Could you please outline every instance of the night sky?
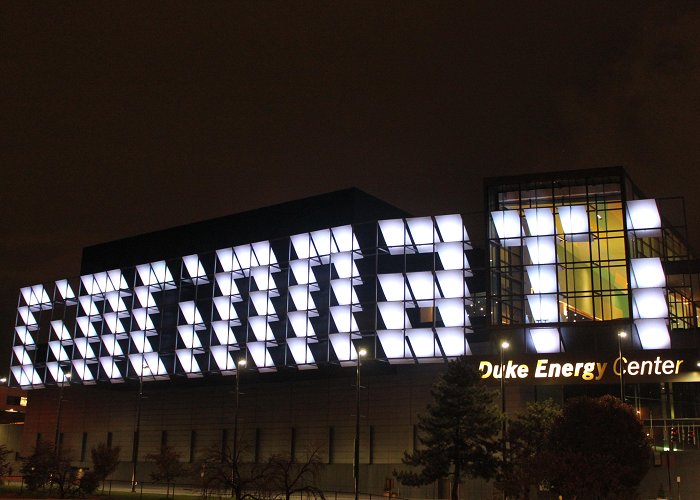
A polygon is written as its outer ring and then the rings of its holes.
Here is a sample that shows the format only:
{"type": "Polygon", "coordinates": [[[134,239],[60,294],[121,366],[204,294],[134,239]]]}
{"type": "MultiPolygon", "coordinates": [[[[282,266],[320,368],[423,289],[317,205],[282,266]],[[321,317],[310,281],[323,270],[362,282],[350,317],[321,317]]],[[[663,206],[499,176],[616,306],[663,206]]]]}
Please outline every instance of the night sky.
{"type": "Polygon", "coordinates": [[[697,193],[700,153],[700,5],[696,2],[438,2],[417,2],[291,2],[273,1],[217,2],[0,2],[0,229],[0,332],[0,370],[6,372],[19,287],[79,274],[81,247],[356,185],[417,215],[480,211],[483,176],[623,165],[642,190],[656,197],[685,196],[691,241],[700,249],[700,197],[697,193]]]}

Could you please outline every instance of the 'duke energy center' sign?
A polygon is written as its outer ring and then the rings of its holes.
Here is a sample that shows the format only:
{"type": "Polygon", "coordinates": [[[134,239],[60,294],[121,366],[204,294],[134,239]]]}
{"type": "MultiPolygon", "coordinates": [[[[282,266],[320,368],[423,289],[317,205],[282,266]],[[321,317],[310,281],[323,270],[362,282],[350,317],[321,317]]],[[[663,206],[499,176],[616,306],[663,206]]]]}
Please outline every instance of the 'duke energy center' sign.
{"type": "Polygon", "coordinates": [[[683,358],[666,351],[662,354],[658,354],[643,358],[624,356],[618,356],[612,359],[590,359],[572,360],[559,357],[538,357],[530,359],[503,360],[502,367],[499,360],[483,360],[479,362],[478,367],[482,379],[503,379],[527,383],[558,383],[593,382],[612,383],[618,380],[621,375],[629,382],[635,382],[659,380],[694,380],[699,376],[693,369],[694,363],[688,362],[683,358]]]}

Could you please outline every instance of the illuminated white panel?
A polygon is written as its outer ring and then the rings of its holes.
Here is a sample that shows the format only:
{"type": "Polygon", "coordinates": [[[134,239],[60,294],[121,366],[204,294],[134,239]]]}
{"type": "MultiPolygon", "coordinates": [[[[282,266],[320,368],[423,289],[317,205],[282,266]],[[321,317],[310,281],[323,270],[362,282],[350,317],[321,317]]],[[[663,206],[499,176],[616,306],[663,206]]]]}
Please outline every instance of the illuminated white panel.
{"type": "Polygon", "coordinates": [[[178,332],[183,346],[189,349],[199,348],[203,346],[202,345],[194,327],[190,325],[178,325],[178,332]]]}
{"type": "Polygon", "coordinates": [[[229,353],[228,347],[224,345],[219,345],[215,346],[211,346],[210,351],[219,369],[223,371],[235,372],[236,368],[236,365],[233,359],[229,353]]]}
{"type": "Polygon", "coordinates": [[[381,317],[387,329],[393,330],[411,326],[405,310],[404,303],[402,302],[381,302],[377,304],[380,312],[381,317]]]}
{"type": "Polygon", "coordinates": [[[86,315],[91,316],[99,315],[100,312],[94,300],[93,301],[93,296],[80,296],[79,301],[86,315]]]}
{"type": "Polygon", "coordinates": [[[555,234],[555,228],[553,215],[551,208],[535,208],[531,209],[525,209],[525,216],[529,231],[532,236],[546,236],[555,234]]]}
{"type": "Polygon", "coordinates": [[[445,356],[450,357],[454,357],[471,354],[462,328],[437,328],[436,332],[440,341],[445,356]]]}
{"type": "Polygon", "coordinates": [[[352,230],[352,226],[347,225],[338,227],[332,228],[332,234],[336,244],[338,252],[349,252],[360,247],[352,230]]]}
{"type": "Polygon", "coordinates": [[[224,273],[219,273],[215,275],[216,282],[222,295],[227,296],[237,296],[241,294],[237,286],[233,277],[228,271],[224,273]]]}
{"type": "Polygon", "coordinates": [[[656,349],[671,349],[671,343],[666,321],[662,319],[638,319],[634,321],[643,349],[647,350],[656,349]]]}
{"type": "Polygon", "coordinates": [[[264,342],[252,342],[247,344],[247,347],[259,371],[275,371],[274,363],[270,354],[264,342]]]}
{"type": "Polygon", "coordinates": [[[287,316],[289,320],[295,335],[298,337],[305,337],[311,335],[315,335],[315,332],[311,323],[308,318],[307,311],[290,311],[287,316]]]}
{"type": "Polygon", "coordinates": [[[534,322],[558,322],[558,307],[556,295],[528,295],[527,300],[532,313],[532,318],[534,322]]]}
{"type": "Polygon", "coordinates": [[[122,378],[122,375],[117,364],[112,357],[100,357],[99,360],[102,367],[104,374],[110,379],[117,379],[122,378]]]}
{"type": "Polygon", "coordinates": [[[643,258],[631,259],[631,270],[630,275],[632,288],[662,288],[666,286],[666,280],[660,258],[656,257],[652,258],[643,258]]]}
{"type": "Polygon", "coordinates": [[[344,305],[357,304],[359,300],[354,289],[352,280],[348,278],[349,279],[341,279],[331,280],[331,286],[334,294],[339,305],[344,305]]]}
{"type": "Polygon", "coordinates": [[[33,326],[37,325],[36,319],[33,314],[27,306],[18,307],[18,311],[25,325],[29,326],[33,326]]]}
{"type": "Polygon", "coordinates": [[[35,286],[21,288],[21,292],[26,304],[32,306],[44,304],[50,304],[51,301],[43,286],[44,285],[33,285],[35,286]]]}
{"type": "Polygon", "coordinates": [[[105,347],[111,356],[120,356],[124,354],[122,349],[117,339],[117,335],[108,335],[102,335],[102,341],[105,347]]]}
{"type": "Polygon", "coordinates": [[[258,315],[275,314],[275,310],[272,303],[268,297],[268,291],[255,291],[250,293],[250,299],[253,304],[258,315]]]}
{"type": "Polygon", "coordinates": [[[314,274],[311,268],[311,263],[307,260],[296,260],[290,262],[290,266],[292,270],[296,282],[300,285],[312,284],[317,282],[314,274]]]}
{"type": "Polygon", "coordinates": [[[350,306],[337,306],[329,308],[337,330],[342,333],[357,332],[359,329],[354,317],[350,306]]]}
{"type": "Polygon", "coordinates": [[[382,330],[377,332],[378,337],[385,354],[388,359],[397,359],[408,358],[412,359],[410,352],[406,346],[403,331],[389,330],[382,330]]]}
{"type": "Polygon", "coordinates": [[[126,312],[127,308],[121,296],[119,291],[111,291],[106,294],[106,298],[110,306],[114,312],[126,312]]]}
{"type": "Polygon", "coordinates": [[[93,324],[88,317],[78,317],[76,321],[80,330],[85,337],[95,337],[98,335],[95,329],[93,324]]]}
{"type": "Polygon", "coordinates": [[[289,292],[295,307],[298,310],[302,310],[315,309],[316,307],[310,292],[307,286],[303,285],[299,285],[297,286],[293,286],[288,289],[289,292]]]}
{"type": "Polygon", "coordinates": [[[135,347],[139,353],[143,353],[154,352],[151,344],[146,335],[143,331],[133,331],[135,332],[130,332],[130,336],[135,347]]]}
{"type": "Polygon", "coordinates": [[[251,261],[252,267],[257,266],[266,266],[273,265],[277,264],[277,260],[273,250],[272,250],[270,246],[269,241],[262,241],[251,244],[252,248],[256,262],[254,264],[252,259],[251,261]]]}
{"type": "Polygon", "coordinates": [[[235,271],[240,269],[245,270],[249,269],[254,266],[257,266],[257,260],[253,254],[252,249],[250,245],[239,245],[234,248],[235,257],[239,264],[234,264],[233,270],[235,271]]]}
{"type": "Polygon", "coordinates": [[[588,241],[590,236],[589,231],[588,213],[585,205],[576,205],[572,206],[559,206],[557,209],[564,233],[569,241],[588,241]]]}
{"type": "Polygon", "coordinates": [[[216,251],[217,258],[221,267],[222,271],[227,272],[232,272],[234,269],[234,256],[232,248],[224,248],[216,251]]]}
{"type": "Polygon", "coordinates": [[[104,313],[104,323],[107,327],[111,333],[126,333],[122,323],[119,319],[119,315],[116,313],[104,313]]]}
{"type": "Polygon", "coordinates": [[[224,296],[220,297],[215,297],[213,300],[216,310],[218,313],[221,320],[238,320],[238,316],[234,306],[229,296],[224,296]]]}
{"type": "Polygon", "coordinates": [[[378,222],[380,227],[381,232],[386,244],[389,248],[391,254],[400,254],[404,253],[405,237],[404,221],[400,219],[392,219],[390,220],[383,220],[378,222]]]}
{"type": "Polygon", "coordinates": [[[145,264],[137,266],[137,271],[144,285],[150,286],[153,285],[158,285],[171,282],[174,280],[164,260],[149,264],[145,264]]]}
{"type": "Polygon", "coordinates": [[[16,326],[15,330],[19,338],[23,345],[29,346],[35,344],[34,340],[30,332],[26,327],[22,326],[16,326]]]}
{"type": "Polygon", "coordinates": [[[59,280],[55,282],[56,284],[56,288],[61,296],[64,300],[71,299],[75,298],[75,293],[66,279],[62,279],[64,280],[59,280]]]}
{"type": "Polygon", "coordinates": [[[501,211],[492,211],[491,214],[493,222],[502,245],[505,246],[519,246],[522,233],[521,221],[519,212],[516,210],[503,210],[501,211]]]}
{"type": "Polygon", "coordinates": [[[238,342],[229,325],[229,321],[212,321],[212,327],[218,340],[220,344],[225,345],[233,345],[238,343],[238,342]]]}
{"type": "Polygon", "coordinates": [[[406,289],[403,274],[399,273],[393,273],[391,274],[382,274],[378,275],[379,282],[385,297],[387,301],[402,301],[406,297],[410,297],[410,295],[406,289]]]}
{"type": "Polygon", "coordinates": [[[187,324],[190,325],[203,323],[203,319],[196,306],[194,301],[187,301],[185,302],[180,302],[179,307],[187,324]]]}
{"type": "Polygon", "coordinates": [[[448,270],[464,269],[468,267],[466,257],[464,253],[464,247],[462,242],[452,242],[450,243],[437,243],[435,246],[436,252],[438,253],[443,269],[448,270]]]}
{"type": "Polygon", "coordinates": [[[438,271],[435,273],[444,298],[455,298],[468,297],[469,293],[465,283],[463,271],[457,270],[449,270],[445,271],[438,271]]]}
{"type": "Polygon", "coordinates": [[[148,314],[148,310],[144,308],[132,310],[132,315],[138,326],[140,330],[154,330],[155,327],[149,315],[148,314]]]}
{"type": "Polygon", "coordinates": [[[112,290],[126,290],[130,288],[120,269],[115,269],[107,272],[108,277],[108,281],[112,290]]]}
{"type": "Polygon", "coordinates": [[[48,344],[50,349],[56,360],[60,361],[69,359],[69,355],[66,352],[60,341],[50,341],[48,344]]]}
{"type": "Polygon", "coordinates": [[[316,257],[316,253],[310,246],[310,237],[308,233],[303,233],[301,234],[294,235],[290,237],[293,247],[296,254],[299,259],[308,259],[311,257],[316,257]]]}
{"type": "Polygon", "coordinates": [[[560,336],[557,328],[542,328],[538,329],[529,329],[529,332],[537,353],[557,353],[562,352],[560,336]]]}
{"type": "Polygon", "coordinates": [[[20,365],[31,365],[32,361],[30,356],[24,347],[25,346],[13,346],[13,351],[20,365]]]}
{"type": "Polygon", "coordinates": [[[328,336],[336,356],[343,366],[347,366],[356,363],[353,361],[357,359],[357,352],[351,340],[351,335],[348,333],[335,333],[328,336]]]}
{"type": "Polygon", "coordinates": [[[50,374],[54,381],[61,385],[68,384],[70,379],[66,375],[63,369],[59,368],[59,362],[47,362],[46,366],[50,374]]]}
{"type": "Polygon", "coordinates": [[[468,318],[464,304],[464,300],[460,298],[454,299],[437,299],[436,304],[442,320],[445,327],[462,327],[468,325],[468,318]]]}
{"type": "Polygon", "coordinates": [[[655,199],[646,199],[644,200],[632,200],[626,202],[627,208],[627,213],[626,217],[628,229],[635,230],[638,237],[657,237],[661,235],[661,220],[655,199]]]}
{"type": "Polygon", "coordinates": [[[13,366],[11,369],[13,376],[19,385],[23,388],[33,386],[42,386],[41,379],[35,369],[29,365],[20,367],[18,366],[13,366]]]}
{"type": "Polygon", "coordinates": [[[312,241],[316,251],[319,256],[326,255],[333,253],[338,252],[338,248],[332,240],[331,238],[331,234],[329,229],[325,229],[316,231],[310,233],[311,235],[312,241]]]}
{"type": "Polygon", "coordinates": [[[94,377],[89,367],[88,363],[84,360],[73,360],[72,362],[73,368],[72,373],[81,379],[85,383],[89,383],[94,382],[94,377]]]}
{"type": "Polygon", "coordinates": [[[303,369],[314,368],[309,364],[313,364],[316,362],[311,351],[308,346],[305,338],[289,338],[287,341],[287,345],[293,357],[296,364],[298,365],[299,369],[303,369]]]}
{"type": "Polygon", "coordinates": [[[468,236],[461,217],[462,216],[455,214],[436,216],[435,220],[439,230],[441,239],[444,242],[462,242],[468,240],[468,236]]]}
{"type": "Polygon", "coordinates": [[[156,352],[149,352],[145,354],[133,354],[129,355],[129,360],[136,374],[140,377],[151,377],[167,375],[167,370],[156,352]]]}
{"type": "Polygon", "coordinates": [[[275,340],[273,333],[265,316],[256,316],[248,318],[248,322],[257,341],[275,340]]]}
{"type": "Polygon", "coordinates": [[[438,356],[441,356],[441,352],[431,329],[413,329],[405,331],[407,336],[414,353],[417,358],[426,358],[438,356]]]}
{"type": "Polygon", "coordinates": [[[114,289],[109,282],[107,272],[98,272],[93,275],[95,285],[96,289],[95,293],[105,293],[114,289]]]}
{"type": "Polygon", "coordinates": [[[533,264],[552,264],[556,262],[556,253],[555,236],[540,236],[538,237],[528,237],[524,239],[531,260],[533,264]]]}
{"type": "Polygon", "coordinates": [[[75,339],[74,343],[83,358],[87,359],[91,359],[96,357],[91,345],[88,340],[88,339],[84,337],[80,337],[75,339]]]}
{"type": "MultiPolygon", "coordinates": [[[[65,325],[62,320],[51,320],[51,326],[58,339],[63,340],[71,340],[71,335],[69,331],[65,325]]],[[[26,342],[22,342],[26,344],[26,342]]]]}
{"type": "Polygon", "coordinates": [[[346,278],[357,277],[360,275],[353,259],[359,256],[351,252],[343,252],[341,253],[333,254],[331,257],[331,262],[334,266],[339,278],[346,278]]]}
{"type": "Polygon", "coordinates": [[[430,272],[414,272],[406,274],[413,296],[417,300],[431,300],[438,294],[435,285],[433,274],[430,272]]]}
{"type": "Polygon", "coordinates": [[[191,278],[205,277],[206,273],[197,255],[193,253],[193,255],[184,256],[183,259],[186,269],[188,273],[191,278]]]}
{"type": "Polygon", "coordinates": [[[144,308],[151,308],[155,310],[156,302],[148,287],[144,286],[134,288],[134,291],[140,304],[144,308]]]}
{"type": "MultiPolygon", "coordinates": [[[[96,295],[103,292],[104,290],[100,288],[98,281],[95,279],[95,275],[90,274],[88,275],[84,275],[80,278],[84,289],[87,294],[92,295],[96,295]]],[[[106,282],[106,274],[102,273],[105,277],[106,282]]]]}
{"type": "Polygon", "coordinates": [[[418,218],[410,218],[406,220],[411,237],[415,245],[426,251],[431,251],[431,247],[435,241],[439,241],[434,226],[432,219],[429,217],[420,217],[418,218]]]}
{"type": "Polygon", "coordinates": [[[201,370],[195,358],[191,349],[177,349],[176,352],[178,360],[183,368],[184,372],[189,375],[192,374],[200,374],[201,370]]]}
{"type": "Polygon", "coordinates": [[[526,270],[529,278],[532,289],[532,293],[538,294],[545,293],[556,293],[557,289],[557,271],[555,265],[541,265],[537,266],[526,266],[526,270]]]}
{"type": "Polygon", "coordinates": [[[632,289],[633,315],[635,319],[639,318],[643,319],[654,318],[668,318],[668,309],[664,290],[660,288],[645,288],[643,289],[632,289]]]}
{"type": "Polygon", "coordinates": [[[258,289],[262,291],[265,290],[275,289],[276,285],[272,276],[271,272],[271,268],[268,266],[263,266],[259,267],[251,268],[251,274],[253,278],[258,289]]]}

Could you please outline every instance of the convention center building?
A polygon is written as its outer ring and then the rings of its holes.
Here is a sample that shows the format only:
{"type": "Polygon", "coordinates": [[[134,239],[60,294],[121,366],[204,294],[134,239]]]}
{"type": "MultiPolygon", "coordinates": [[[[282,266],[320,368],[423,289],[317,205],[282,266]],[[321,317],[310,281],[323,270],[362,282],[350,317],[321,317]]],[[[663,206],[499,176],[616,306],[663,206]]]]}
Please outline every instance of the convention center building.
{"type": "MultiPolygon", "coordinates": [[[[526,402],[551,398],[561,402],[570,396],[613,394],[636,406],[659,450],[697,448],[694,420],[700,412],[696,291],[698,266],[687,246],[682,199],[658,200],[640,193],[620,167],[485,179],[482,214],[412,215],[354,188],[84,248],[80,276],[20,289],[9,384],[29,394],[20,453],[27,456],[40,438],[72,451],[77,463],[89,467],[90,449],[100,442],[122,448],[121,462],[114,479],[148,481],[146,457],[167,444],[194,465],[205,450],[237,443],[246,462],[255,463],[277,453],[299,460],[315,449],[323,456],[322,488],[353,492],[355,444],[359,436],[359,489],[368,493],[409,493],[392,478],[405,452],[418,446],[416,419],[430,401],[430,386],[449,360],[465,355],[480,371],[485,383],[505,392],[505,413],[520,411],[526,402]]],[[[411,490],[413,496],[444,497],[444,483],[411,490]]]]}

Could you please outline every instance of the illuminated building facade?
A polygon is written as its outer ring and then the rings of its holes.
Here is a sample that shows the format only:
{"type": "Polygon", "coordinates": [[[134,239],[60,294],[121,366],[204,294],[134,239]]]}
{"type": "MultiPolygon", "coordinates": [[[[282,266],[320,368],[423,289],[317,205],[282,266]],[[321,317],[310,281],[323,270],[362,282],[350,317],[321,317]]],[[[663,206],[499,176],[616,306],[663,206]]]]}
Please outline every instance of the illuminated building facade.
{"type": "MultiPolygon", "coordinates": [[[[234,375],[243,383],[240,432],[246,461],[257,462],[274,453],[300,456],[311,445],[325,452],[324,486],[349,492],[352,479],[354,372],[360,350],[364,348],[361,440],[362,490],[376,493],[397,487],[389,482],[405,451],[416,447],[415,419],[429,401],[429,386],[449,358],[470,356],[488,384],[504,378],[510,410],[533,398],[566,396],[583,392],[621,394],[643,412],[654,411],[656,418],[696,417],[697,320],[689,253],[677,226],[667,224],[656,200],[640,195],[620,168],[486,180],[484,220],[472,221],[459,215],[413,216],[353,189],[84,249],[82,276],[21,289],[12,355],[11,384],[32,390],[23,445],[26,453],[42,434],[50,437],[56,423],[56,385],[68,388],[72,394],[56,434],[85,460],[87,449],[101,441],[134,451],[140,460],[166,442],[192,463],[211,444],[231,442],[233,416],[230,389],[234,375]],[[149,399],[133,404],[138,383],[144,383],[149,399]],[[502,340],[510,343],[503,366],[497,358],[502,340]]],[[[422,495],[438,495],[443,485],[422,489],[422,495]]],[[[128,477],[127,462],[117,475],[128,477]]]]}

